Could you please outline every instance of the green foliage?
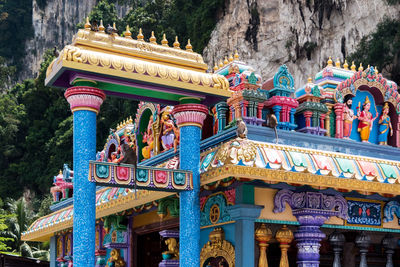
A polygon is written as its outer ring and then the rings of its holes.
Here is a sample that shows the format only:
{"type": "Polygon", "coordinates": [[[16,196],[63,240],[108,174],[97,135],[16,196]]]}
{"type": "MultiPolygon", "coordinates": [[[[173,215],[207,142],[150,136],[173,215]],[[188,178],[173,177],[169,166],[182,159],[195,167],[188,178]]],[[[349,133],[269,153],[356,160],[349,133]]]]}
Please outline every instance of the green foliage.
{"type": "Polygon", "coordinates": [[[33,258],[33,254],[30,246],[25,242],[23,242],[20,247],[19,251],[20,251],[22,257],[26,257],[33,258]]]}
{"type": "Polygon", "coordinates": [[[349,62],[353,61],[357,62],[357,66],[361,61],[365,67],[368,64],[378,67],[378,70],[385,71],[385,76],[393,80],[398,84],[400,83],[400,21],[398,20],[386,18],[385,20],[378,24],[376,30],[372,33],[363,37],[358,46],[356,51],[350,55],[349,62]]]}
{"type": "Polygon", "coordinates": [[[6,221],[9,216],[5,214],[3,210],[1,210],[0,216],[0,252],[6,251],[10,250],[10,248],[7,244],[8,242],[13,241],[13,238],[7,237],[8,236],[3,236],[1,233],[4,233],[8,228],[6,221]]]}
{"type": "MultiPolygon", "coordinates": [[[[114,22],[117,24],[117,28],[119,28],[120,24],[120,20],[118,17],[114,3],[109,3],[109,1],[105,0],[101,0],[93,9],[90,13],[89,16],[90,21],[96,21],[98,25],[100,24],[100,20],[103,20],[103,23],[106,28],[108,24],[112,26],[114,22]]],[[[84,23],[81,23],[76,26],[79,28],[83,28],[84,23]]]]}
{"type": "Polygon", "coordinates": [[[40,202],[40,205],[38,210],[37,217],[41,217],[47,215],[51,213],[50,206],[51,206],[53,202],[53,198],[52,198],[51,194],[47,194],[40,202]]]}
{"type": "Polygon", "coordinates": [[[23,196],[17,200],[9,199],[8,198],[7,203],[8,209],[11,215],[6,221],[8,228],[8,237],[12,237],[14,240],[13,248],[20,249],[22,244],[21,237],[22,232],[26,231],[32,222],[34,218],[34,214],[23,196]]]}
{"type": "Polygon", "coordinates": [[[0,0],[0,56],[10,60],[17,68],[18,71],[22,68],[21,61],[25,54],[25,41],[33,36],[32,17],[32,0],[0,0]]]}

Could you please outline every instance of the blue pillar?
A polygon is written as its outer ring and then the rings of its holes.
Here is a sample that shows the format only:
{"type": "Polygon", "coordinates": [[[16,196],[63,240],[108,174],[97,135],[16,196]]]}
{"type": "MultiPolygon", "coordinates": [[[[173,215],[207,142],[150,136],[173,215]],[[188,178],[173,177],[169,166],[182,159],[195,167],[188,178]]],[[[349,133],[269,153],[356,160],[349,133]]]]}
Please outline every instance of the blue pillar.
{"type": "Polygon", "coordinates": [[[106,95],[100,89],[84,86],[70,87],[64,94],[70,104],[71,110],[73,113],[73,161],[74,179],[73,183],[74,189],[73,199],[74,203],[73,232],[73,257],[74,266],[95,266],[95,201],[96,185],[88,180],[89,164],[89,160],[94,160],[96,153],[96,116],[106,95]]]}
{"type": "Polygon", "coordinates": [[[272,109],[276,117],[278,122],[280,122],[280,112],[282,108],[281,106],[273,106],[272,109]]]}
{"type": "Polygon", "coordinates": [[[201,128],[204,120],[208,111],[207,107],[199,104],[182,104],[175,107],[173,111],[174,116],[180,129],[180,168],[184,170],[190,170],[193,174],[193,191],[180,192],[180,233],[179,231],[180,254],[179,258],[180,262],[180,266],[191,267],[196,267],[200,266],[200,202],[199,198],[200,184],[200,150],[201,128]]]}
{"type": "Polygon", "coordinates": [[[227,207],[232,219],[236,221],[235,224],[235,266],[255,266],[254,249],[255,237],[254,228],[255,220],[258,218],[263,207],[249,204],[235,204],[237,205],[227,207]]]}
{"type": "Polygon", "coordinates": [[[57,240],[56,236],[51,236],[50,239],[50,267],[56,267],[57,249],[57,240]]]}

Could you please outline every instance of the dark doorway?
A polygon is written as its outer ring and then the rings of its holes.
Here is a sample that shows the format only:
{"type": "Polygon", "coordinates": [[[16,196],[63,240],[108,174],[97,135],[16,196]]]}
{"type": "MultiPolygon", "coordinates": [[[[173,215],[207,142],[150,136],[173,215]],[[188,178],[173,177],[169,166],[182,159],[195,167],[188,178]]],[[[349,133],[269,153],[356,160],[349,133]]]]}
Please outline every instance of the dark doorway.
{"type": "Polygon", "coordinates": [[[158,265],[162,260],[162,252],[167,250],[158,232],[153,232],[148,234],[138,235],[137,239],[137,243],[138,255],[137,253],[138,261],[138,266],[154,267],[158,267],[158,265]]]}

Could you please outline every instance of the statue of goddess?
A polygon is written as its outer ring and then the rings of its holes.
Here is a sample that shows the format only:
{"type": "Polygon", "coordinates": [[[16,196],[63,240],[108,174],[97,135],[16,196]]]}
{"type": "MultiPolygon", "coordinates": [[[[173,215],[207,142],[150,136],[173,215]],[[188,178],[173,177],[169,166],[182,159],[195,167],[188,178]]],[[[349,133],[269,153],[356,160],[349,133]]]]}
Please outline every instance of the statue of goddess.
{"type": "Polygon", "coordinates": [[[389,106],[386,102],[382,110],[382,114],[379,120],[378,140],[379,144],[383,145],[387,145],[387,142],[389,130],[390,130],[390,136],[394,135],[393,134],[393,131],[389,115],[388,116],[389,110],[389,106]]]}

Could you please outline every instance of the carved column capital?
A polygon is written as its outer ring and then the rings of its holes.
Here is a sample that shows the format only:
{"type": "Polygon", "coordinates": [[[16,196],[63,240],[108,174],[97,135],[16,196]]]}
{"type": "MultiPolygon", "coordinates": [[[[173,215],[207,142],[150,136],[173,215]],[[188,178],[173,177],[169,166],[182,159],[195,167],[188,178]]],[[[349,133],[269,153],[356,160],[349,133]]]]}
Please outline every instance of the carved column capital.
{"type": "Polygon", "coordinates": [[[87,110],[95,112],[97,115],[100,110],[100,107],[106,97],[105,93],[101,90],[97,88],[86,86],[74,86],[76,87],[71,87],[67,89],[64,95],[70,105],[71,111],[74,112],[80,110],[87,110]]]}
{"type": "Polygon", "coordinates": [[[201,104],[182,104],[175,106],[174,109],[173,108],[172,113],[177,122],[178,127],[185,126],[197,126],[201,128],[206,117],[208,113],[208,108],[205,106],[201,104]]]}

